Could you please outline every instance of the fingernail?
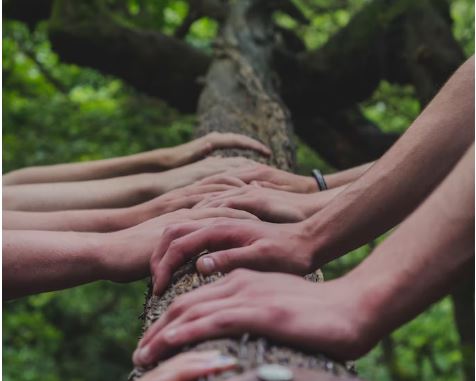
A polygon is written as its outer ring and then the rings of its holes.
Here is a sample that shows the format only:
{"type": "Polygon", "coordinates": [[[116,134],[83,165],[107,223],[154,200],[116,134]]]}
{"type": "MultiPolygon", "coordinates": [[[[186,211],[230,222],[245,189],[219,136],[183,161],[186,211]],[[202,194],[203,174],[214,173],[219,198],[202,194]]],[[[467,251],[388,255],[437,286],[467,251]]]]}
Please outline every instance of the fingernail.
{"type": "Polygon", "coordinates": [[[201,266],[202,266],[206,273],[213,273],[215,268],[215,264],[213,259],[207,256],[200,259],[201,266]]]}
{"type": "Polygon", "coordinates": [[[167,342],[172,343],[176,337],[177,331],[176,329],[171,329],[164,333],[164,338],[167,342]]]}
{"type": "Polygon", "coordinates": [[[211,367],[212,366],[217,367],[224,367],[228,366],[235,365],[238,363],[237,359],[233,357],[224,355],[220,355],[216,357],[210,362],[211,367]]]}
{"type": "Polygon", "coordinates": [[[137,364],[139,363],[144,364],[142,363],[147,363],[149,355],[150,352],[148,347],[146,345],[145,347],[136,349],[133,355],[133,362],[137,364]]]}

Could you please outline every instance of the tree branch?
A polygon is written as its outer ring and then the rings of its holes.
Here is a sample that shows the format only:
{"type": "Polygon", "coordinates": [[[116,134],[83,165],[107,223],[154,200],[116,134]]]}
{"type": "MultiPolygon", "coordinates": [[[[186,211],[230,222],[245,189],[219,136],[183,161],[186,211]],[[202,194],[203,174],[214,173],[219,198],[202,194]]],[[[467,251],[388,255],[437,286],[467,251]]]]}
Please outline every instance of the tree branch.
{"type": "Polygon", "coordinates": [[[49,33],[53,48],[64,61],[94,68],[106,73],[120,77],[144,93],[159,97],[183,112],[193,112],[202,87],[196,80],[207,71],[210,61],[209,57],[186,43],[158,32],[136,29],[123,25],[98,4],[91,2],[79,2],[72,0],[56,0],[54,13],[50,23],[49,33]]]}

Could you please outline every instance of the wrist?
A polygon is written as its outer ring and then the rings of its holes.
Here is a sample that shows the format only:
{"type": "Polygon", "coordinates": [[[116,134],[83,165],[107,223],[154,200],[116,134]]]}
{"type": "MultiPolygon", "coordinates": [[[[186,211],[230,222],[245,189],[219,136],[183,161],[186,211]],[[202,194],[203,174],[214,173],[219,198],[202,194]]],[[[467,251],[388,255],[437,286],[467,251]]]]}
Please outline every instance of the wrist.
{"type": "Polygon", "coordinates": [[[309,243],[312,256],[311,260],[313,269],[321,268],[323,265],[335,258],[334,254],[329,248],[332,241],[331,230],[323,223],[319,217],[319,212],[314,215],[300,222],[303,233],[307,242],[309,243]]]}
{"type": "Polygon", "coordinates": [[[376,301],[373,297],[374,295],[369,294],[366,282],[352,276],[345,275],[337,279],[324,283],[335,295],[335,302],[341,309],[339,316],[345,316],[346,322],[345,326],[348,340],[348,348],[346,355],[348,359],[355,359],[361,357],[371,349],[385,335],[381,325],[383,321],[374,305],[376,301]]]}
{"type": "Polygon", "coordinates": [[[109,250],[109,241],[108,237],[111,233],[80,233],[83,234],[88,234],[87,247],[85,251],[86,261],[91,264],[90,269],[90,273],[91,281],[102,280],[106,280],[109,269],[109,265],[107,259],[109,250]]]}
{"type": "Polygon", "coordinates": [[[360,334],[365,337],[369,346],[373,346],[386,334],[391,331],[393,317],[398,316],[398,311],[391,311],[392,307],[395,303],[395,298],[389,298],[387,282],[381,284],[376,279],[375,274],[367,274],[361,271],[363,267],[359,266],[341,278],[346,284],[347,289],[354,290],[352,299],[354,304],[356,321],[356,325],[360,334]]]}

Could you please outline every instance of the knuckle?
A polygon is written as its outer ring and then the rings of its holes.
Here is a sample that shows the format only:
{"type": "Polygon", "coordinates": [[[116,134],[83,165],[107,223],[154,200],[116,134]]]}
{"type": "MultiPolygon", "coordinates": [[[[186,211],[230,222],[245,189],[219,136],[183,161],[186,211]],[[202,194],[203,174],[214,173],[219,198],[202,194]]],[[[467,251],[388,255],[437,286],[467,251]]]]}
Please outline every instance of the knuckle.
{"type": "Polygon", "coordinates": [[[177,232],[177,227],[173,225],[168,225],[170,226],[166,226],[163,231],[163,237],[166,239],[172,239],[176,236],[177,232]]]}
{"type": "Polygon", "coordinates": [[[181,315],[186,309],[186,306],[182,299],[179,296],[179,299],[178,297],[169,308],[169,312],[170,316],[174,316],[173,317],[181,315]]]}
{"type": "Polygon", "coordinates": [[[282,323],[284,323],[290,319],[291,315],[290,313],[284,306],[277,303],[272,303],[266,308],[265,312],[267,316],[265,317],[271,321],[278,321],[282,323]]]}
{"type": "Polygon", "coordinates": [[[235,320],[236,318],[234,314],[229,312],[230,311],[222,311],[215,319],[215,320],[214,324],[219,328],[225,330],[231,328],[236,324],[235,320]]]}

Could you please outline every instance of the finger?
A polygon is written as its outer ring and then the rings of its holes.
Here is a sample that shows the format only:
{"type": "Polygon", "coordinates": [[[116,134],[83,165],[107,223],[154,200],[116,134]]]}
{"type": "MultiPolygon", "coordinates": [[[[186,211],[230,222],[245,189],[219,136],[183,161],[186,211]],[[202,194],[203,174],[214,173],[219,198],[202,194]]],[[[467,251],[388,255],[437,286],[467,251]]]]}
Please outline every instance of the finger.
{"type": "Polygon", "coordinates": [[[251,182],[253,185],[265,188],[269,188],[279,190],[283,190],[288,191],[289,189],[289,187],[285,185],[274,184],[274,183],[266,181],[256,181],[256,180],[251,182]]]}
{"type": "Polygon", "coordinates": [[[146,373],[140,380],[145,381],[191,381],[209,374],[227,370],[235,368],[238,364],[237,358],[222,355],[219,351],[205,351],[203,352],[190,352],[178,355],[166,361],[151,371],[146,373]]]}
{"type": "Polygon", "coordinates": [[[229,208],[222,207],[220,208],[213,208],[191,209],[187,210],[186,218],[195,220],[211,218],[216,217],[224,217],[238,219],[245,219],[258,220],[258,218],[252,214],[246,211],[229,208]]]}
{"type": "Polygon", "coordinates": [[[182,345],[213,338],[235,335],[246,332],[254,333],[260,328],[266,328],[266,325],[261,322],[265,317],[265,313],[261,308],[249,307],[240,307],[233,309],[221,310],[212,312],[206,317],[175,327],[161,331],[145,346],[140,349],[134,356],[135,363],[139,365],[147,365],[156,361],[172,350],[182,345]]]}
{"type": "Polygon", "coordinates": [[[231,298],[236,292],[236,287],[226,284],[219,287],[203,287],[207,288],[206,292],[197,293],[197,289],[189,293],[195,295],[196,299],[179,297],[165,312],[145,333],[143,338],[138,342],[138,349],[147,346],[160,331],[172,324],[176,324],[185,321],[196,319],[208,314],[216,309],[206,310],[202,309],[202,305],[209,305],[213,302],[213,307],[221,308],[237,306],[236,298],[231,298]]]}
{"type": "Polygon", "coordinates": [[[158,263],[166,252],[171,242],[179,237],[196,230],[200,229],[206,223],[202,220],[198,221],[185,223],[179,223],[171,225],[165,228],[162,234],[156,249],[155,249],[150,261],[151,273],[155,279],[154,286],[154,294],[158,294],[159,290],[161,291],[166,283],[162,279],[158,278],[155,270],[158,263]]]}
{"type": "Polygon", "coordinates": [[[234,286],[227,284],[227,276],[210,284],[205,285],[186,294],[179,296],[167,309],[158,320],[153,323],[147,330],[138,344],[138,349],[148,344],[155,335],[168,324],[186,311],[190,306],[195,304],[197,300],[201,302],[206,302],[210,300],[222,299],[231,296],[234,292],[234,286]]]}
{"type": "Polygon", "coordinates": [[[212,299],[207,302],[196,303],[190,306],[182,313],[176,316],[165,324],[157,331],[166,330],[183,325],[210,315],[210,311],[216,311],[234,309],[243,306],[250,307],[252,302],[242,297],[240,297],[235,294],[231,294],[224,297],[220,297],[216,299],[212,299]]]}
{"type": "MultiPolygon", "coordinates": [[[[161,259],[156,265],[153,272],[156,280],[155,286],[156,292],[161,292],[166,286],[175,270],[189,259],[197,255],[206,250],[213,251],[233,247],[240,244],[239,240],[232,230],[222,226],[218,227],[216,224],[195,231],[191,231],[187,234],[170,242],[169,246],[161,259]]],[[[202,267],[207,267],[207,261],[202,262],[202,267]]],[[[211,273],[212,271],[206,272],[211,273]]]]}
{"type": "Polygon", "coordinates": [[[225,133],[215,136],[211,141],[213,149],[226,148],[236,148],[251,149],[260,153],[266,156],[271,155],[271,151],[268,147],[256,140],[247,136],[238,134],[230,133],[225,133]]]}
{"type": "Polygon", "coordinates": [[[190,186],[189,192],[187,192],[187,196],[188,195],[207,194],[217,192],[223,192],[235,189],[237,187],[229,184],[218,183],[220,184],[209,184],[199,185],[196,183],[190,186]]]}
{"type": "MultiPolygon", "coordinates": [[[[204,275],[209,275],[218,272],[229,272],[234,269],[242,267],[252,269],[259,269],[263,267],[262,263],[263,259],[259,257],[262,255],[257,249],[255,244],[248,246],[217,251],[203,256],[198,259],[196,266],[198,271],[204,275]]],[[[271,271],[271,263],[266,270],[271,271]]]]}
{"type": "Polygon", "coordinates": [[[237,177],[226,175],[215,175],[206,178],[200,181],[201,184],[224,184],[232,186],[242,187],[242,186],[246,185],[246,183],[237,177]]]}

